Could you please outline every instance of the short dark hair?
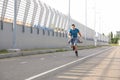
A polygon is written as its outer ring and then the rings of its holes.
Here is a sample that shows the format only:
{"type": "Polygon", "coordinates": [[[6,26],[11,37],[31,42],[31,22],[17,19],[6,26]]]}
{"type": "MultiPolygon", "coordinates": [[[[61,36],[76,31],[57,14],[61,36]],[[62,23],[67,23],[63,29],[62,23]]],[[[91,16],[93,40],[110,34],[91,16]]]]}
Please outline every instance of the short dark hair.
{"type": "Polygon", "coordinates": [[[75,24],[73,24],[71,25],[75,27],[75,24]]]}

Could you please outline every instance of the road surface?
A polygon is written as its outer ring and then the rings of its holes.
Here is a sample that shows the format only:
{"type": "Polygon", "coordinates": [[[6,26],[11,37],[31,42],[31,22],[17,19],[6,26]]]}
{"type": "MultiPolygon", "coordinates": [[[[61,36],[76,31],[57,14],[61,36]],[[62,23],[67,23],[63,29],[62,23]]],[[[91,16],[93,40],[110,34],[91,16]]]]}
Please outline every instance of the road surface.
{"type": "Polygon", "coordinates": [[[87,49],[83,50],[79,50],[79,57],[76,57],[73,51],[60,52],[44,54],[37,55],[33,55],[22,57],[8,58],[4,59],[0,59],[0,80],[120,80],[120,47],[99,47],[101,48],[87,49]]]}

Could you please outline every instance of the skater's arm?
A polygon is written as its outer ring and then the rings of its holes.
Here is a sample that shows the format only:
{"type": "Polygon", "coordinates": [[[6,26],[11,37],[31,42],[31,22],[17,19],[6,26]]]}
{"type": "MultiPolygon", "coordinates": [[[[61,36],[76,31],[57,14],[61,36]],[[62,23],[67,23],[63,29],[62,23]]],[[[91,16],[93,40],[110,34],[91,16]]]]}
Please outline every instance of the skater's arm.
{"type": "Polygon", "coordinates": [[[78,33],[81,38],[82,36],[80,32],[79,31],[78,33]]]}
{"type": "Polygon", "coordinates": [[[72,34],[68,33],[68,36],[71,40],[71,35],[72,34]]]}

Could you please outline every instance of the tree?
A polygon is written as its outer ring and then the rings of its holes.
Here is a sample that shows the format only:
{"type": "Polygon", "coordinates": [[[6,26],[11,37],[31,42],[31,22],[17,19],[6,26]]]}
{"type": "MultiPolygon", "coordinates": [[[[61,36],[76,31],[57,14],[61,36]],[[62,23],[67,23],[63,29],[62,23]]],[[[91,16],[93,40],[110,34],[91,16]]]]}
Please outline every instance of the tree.
{"type": "Polygon", "coordinates": [[[117,36],[118,35],[115,35],[112,33],[114,32],[110,32],[108,36],[110,39],[110,43],[117,44],[119,39],[117,36]],[[113,36],[113,35],[114,35],[114,38],[113,36]]]}
{"type": "Polygon", "coordinates": [[[110,43],[117,44],[119,39],[118,35],[115,35],[112,33],[114,32],[109,32],[111,33],[107,36],[110,38],[110,43]],[[114,36],[113,38],[113,34],[114,36]]]}
{"type": "Polygon", "coordinates": [[[110,32],[108,36],[109,38],[109,43],[113,43],[113,32],[110,32]]]}
{"type": "Polygon", "coordinates": [[[112,31],[110,35],[111,39],[113,39],[113,33],[112,31]]]}
{"type": "Polygon", "coordinates": [[[106,36],[104,35],[106,34],[102,33],[103,36],[106,36]]]}

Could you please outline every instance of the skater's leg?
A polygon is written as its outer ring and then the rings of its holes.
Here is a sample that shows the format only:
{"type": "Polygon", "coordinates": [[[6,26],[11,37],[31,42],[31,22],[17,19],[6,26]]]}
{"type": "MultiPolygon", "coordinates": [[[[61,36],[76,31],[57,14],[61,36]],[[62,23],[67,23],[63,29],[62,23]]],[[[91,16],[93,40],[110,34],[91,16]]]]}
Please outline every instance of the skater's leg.
{"type": "Polygon", "coordinates": [[[75,49],[75,53],[78,58],[78,48],[76,44],[75,49]]]}
{"type": "Polygon", "coordinates": [[[75,53],[78,58],[78,50],[77,41],[78,39],[76,37],[75,41],[75,45],[74,43],[75,47],[75,53]]]}

